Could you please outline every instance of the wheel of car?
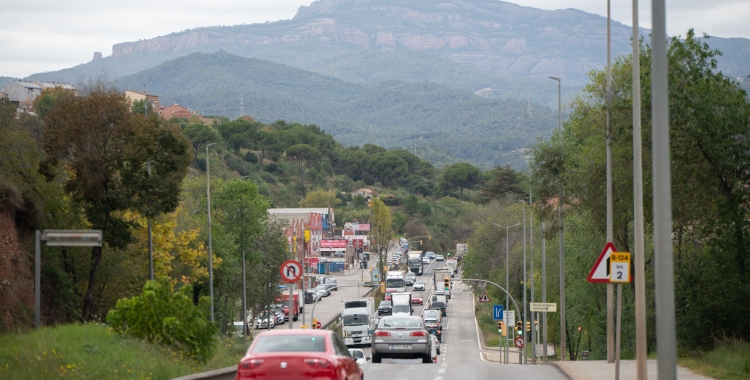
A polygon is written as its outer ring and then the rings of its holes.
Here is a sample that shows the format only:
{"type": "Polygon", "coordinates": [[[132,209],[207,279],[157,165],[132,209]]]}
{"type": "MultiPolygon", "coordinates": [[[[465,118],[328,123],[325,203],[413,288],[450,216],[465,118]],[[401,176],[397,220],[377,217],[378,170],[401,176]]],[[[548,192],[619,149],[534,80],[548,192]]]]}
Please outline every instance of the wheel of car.
{"type": "Polygon", "coordinates": [[[372,356],[372,362],[375,363],[381,363],[381,359],[380,355],[373,353],[372,356]]]}
{"type": "Polygon", "coordinates": [[[429,353],[424,355],[423,354],[422,363],[433,363],[432,361],[431,354],[429,353]]]}

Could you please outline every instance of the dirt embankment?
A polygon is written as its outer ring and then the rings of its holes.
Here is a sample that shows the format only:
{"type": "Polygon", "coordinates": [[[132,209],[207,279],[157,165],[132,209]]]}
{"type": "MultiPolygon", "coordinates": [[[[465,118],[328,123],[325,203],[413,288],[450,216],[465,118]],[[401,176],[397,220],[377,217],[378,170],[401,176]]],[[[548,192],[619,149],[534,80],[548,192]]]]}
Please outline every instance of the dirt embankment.
{"type": "Polygon", "coordinates": [[[0,331],[5,331],[18,326],[33,326],[34,297],[33,253],[26,250],[19,240],[19,236],[14,219],[9,211],[0,211],[0,331]]]}

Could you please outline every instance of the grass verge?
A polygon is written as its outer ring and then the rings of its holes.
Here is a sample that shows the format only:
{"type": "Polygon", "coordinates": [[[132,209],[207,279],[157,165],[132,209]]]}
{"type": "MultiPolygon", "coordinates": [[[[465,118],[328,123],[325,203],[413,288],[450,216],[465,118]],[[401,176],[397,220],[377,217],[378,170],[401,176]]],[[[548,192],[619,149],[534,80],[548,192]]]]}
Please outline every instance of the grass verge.
{"type": "Polygon", "coordinates": [[[717,343],[716,347],[712,350],[702,354],[696,355],[689,355],[685,354],[681,355],[678,361],[679,365],[686,367],[697,373],[713,378],[731,380],[750,379],[750,343],[741,340],[733,339],[726,339],[717,343]]]}
{"type": "Polygon", "coordinates": [[[214,357],[205,364],[198,364],[165,347],[137,339],[121,336],[110,331],[107,327],[93,324],[84,325],[66,325],[55,327],[46,327],[29,333],[9,334],[0,335],[0,378],[15,379],[37,379],[44,378],[67,379],[168,379],[194,373],[236,365],[249,345],[249,341],[223,338],[218,343],[214,357]]]}

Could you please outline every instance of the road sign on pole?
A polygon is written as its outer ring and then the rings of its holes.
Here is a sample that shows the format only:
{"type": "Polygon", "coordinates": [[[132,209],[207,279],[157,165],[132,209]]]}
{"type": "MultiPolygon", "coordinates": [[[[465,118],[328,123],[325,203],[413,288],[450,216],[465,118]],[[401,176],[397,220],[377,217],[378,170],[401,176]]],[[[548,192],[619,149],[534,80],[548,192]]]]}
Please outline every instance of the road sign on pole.
{"type": "Polygon", "coordinates": [[[514,342],[517,348],[521,349],[524,345],[524,338],[521,336],[519,336],[515,338],[514,342]]]}
{"type": "Polygon", "coordinates": [[[488,297],[487,293],[485,293],[480,297],[479,302],[490,302],[490,298],[488,297]]]}
{"type": "Polygon", "coordinates": [[[503,320],[504,312],[503,305],[494,304],[493,315],[493,319],[497,321],[499,320],[503,320]]]}
{"type": "Polygon", "coordinates": [[[322,327],[322,325],[320,321],[317,321],[315,327],[317,329],[321,329],[322,327]]]}
{"type": "Polygon", "coordinates": [[[610,257],[610,282],[617,283],[630,283],[630,252],[614,252],[610,257]]]}
{"type": "Polygon", "coordinates": [[[616,251],[616,250],[612,242],[608,242],[599,256],[595,264],[589,274],[587,278],[587,282],[596,282],[609,283],[609,260],[611,253],[616,251]]]}
{"type": "Polygon", "coordinates": [[[514,326],[515,324],[515,311],[513,310],[507,310],[509,311],[505,311],[504,313],[506,317],[507,318],[506,323],[508,326],[514,326]]]}
{"type": "Polygon", "coordinates": [[[283,280],[288,283],[292,283],[298,281],[301,277],[303,273],[302,271],[303,269],[299,262],[292,260],[287,260],[281,265],[280,269],[280,273],[283,280]]]}
{"type": "Polygon", "coordinates": [[[536,303],[532,302],[531,304],[530,302],[530,311],[533,312],[556,312],[557,310],[557,304],[555,303],[536,303]]]}

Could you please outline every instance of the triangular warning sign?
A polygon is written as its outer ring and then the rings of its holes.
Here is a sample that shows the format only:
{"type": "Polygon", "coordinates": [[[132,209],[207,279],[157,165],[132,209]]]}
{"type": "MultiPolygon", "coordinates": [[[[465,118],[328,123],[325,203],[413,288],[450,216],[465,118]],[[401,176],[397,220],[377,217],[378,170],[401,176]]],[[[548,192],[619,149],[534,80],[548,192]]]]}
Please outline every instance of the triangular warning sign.
{"type": "Polygon", "coordinates": [[[588,282],[600,282],[609,283],[609,258],[612,252],[616,252],[616,249],[612,242],[608,242],[605,246],[588,276],[587,279],[588,282]]]}
{"type": "Polygon", "coordinates": [[[479,302],[490,302],[490,298],[488,297],[487,293],[485,293],[480,297],[479,302]]]}

